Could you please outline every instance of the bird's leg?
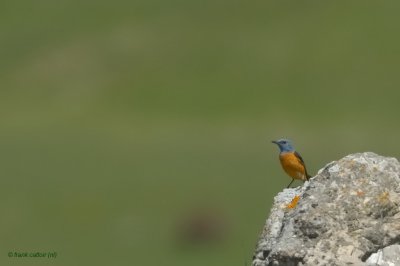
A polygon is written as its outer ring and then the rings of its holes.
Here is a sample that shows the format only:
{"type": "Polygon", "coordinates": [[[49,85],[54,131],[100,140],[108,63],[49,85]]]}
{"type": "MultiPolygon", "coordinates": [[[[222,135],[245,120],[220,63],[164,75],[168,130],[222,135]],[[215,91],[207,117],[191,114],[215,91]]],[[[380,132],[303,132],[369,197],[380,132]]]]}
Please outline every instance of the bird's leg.
{"type": "Polygon", "coordinates": [[[287,187],[288,189],[290,186],[294,181],[294,179],[292,179],[292,180],[287,187]]]}

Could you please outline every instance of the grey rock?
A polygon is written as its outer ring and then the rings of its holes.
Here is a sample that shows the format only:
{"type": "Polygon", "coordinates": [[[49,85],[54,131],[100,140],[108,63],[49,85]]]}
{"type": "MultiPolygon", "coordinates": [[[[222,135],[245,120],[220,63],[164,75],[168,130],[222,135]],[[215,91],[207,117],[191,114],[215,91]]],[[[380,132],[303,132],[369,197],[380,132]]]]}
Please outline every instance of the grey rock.
{"type": "Polygon", "coordinates": [[[338,161],[331,162],[319,171],[317,175],[300,187],[296,188],[285,189],[275,197],[273,206],[259,239],[253,259],[253,266],[280,265],[358,265],[379,265],[369,257],[380,256],[375,254],[385,254],[386,265],[400,265],[397,246],[390,246],[400,242],[400,163],[394,158],[383,157],[370,152],[349,155],[338,161]],[[296,195],[301,196],[297,206],[293,208],[286,207],[296,195]],[[385,247],[389,248],[387,252],[385,247]]]}
{"type": "Polygon", "coordinates": [[[400,265],[400,245],[391,245],[379,250],[375,253],[371,254],[371,255],[367,260],[366,262],[368,266],[393,266],[400,265]]]}

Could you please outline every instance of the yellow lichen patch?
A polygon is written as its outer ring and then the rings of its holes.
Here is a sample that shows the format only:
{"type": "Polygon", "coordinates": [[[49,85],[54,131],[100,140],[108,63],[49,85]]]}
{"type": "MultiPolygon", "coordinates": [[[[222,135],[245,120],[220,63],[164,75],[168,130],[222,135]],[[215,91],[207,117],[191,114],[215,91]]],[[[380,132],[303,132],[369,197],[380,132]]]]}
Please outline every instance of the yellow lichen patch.
{"type": "Polygon", "coordinates": [[[381,193],[378,197],[378,201],[382,204],[388,204],[390,200],[389,193],[388,191],[385,191],[381,193]]]}
{"type": "Polygon", "coordinates": [[[293,209],[297,206],[298,200],[299,202],[300,197],[299,195],[296,195],[289,204],[286,205],[286,208],[289,209],[293,209]]]}
{"type": "Polygon", "coordinates": [[[357,190],[356,192],[357,196],[361,197],[365,195],[365,192],[361,190],[357,190]]]}

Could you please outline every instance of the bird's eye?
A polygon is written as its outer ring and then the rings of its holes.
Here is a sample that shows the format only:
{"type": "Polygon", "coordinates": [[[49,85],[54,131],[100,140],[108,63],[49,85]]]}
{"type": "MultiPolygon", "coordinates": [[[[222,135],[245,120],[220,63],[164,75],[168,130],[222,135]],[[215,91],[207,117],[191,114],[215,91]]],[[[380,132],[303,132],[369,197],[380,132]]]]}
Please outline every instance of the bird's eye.
{"type": "Polygon", "coordinates": [[[286,141],[282,141],[282,144],[286,144],[288,142],[286,141]]]}

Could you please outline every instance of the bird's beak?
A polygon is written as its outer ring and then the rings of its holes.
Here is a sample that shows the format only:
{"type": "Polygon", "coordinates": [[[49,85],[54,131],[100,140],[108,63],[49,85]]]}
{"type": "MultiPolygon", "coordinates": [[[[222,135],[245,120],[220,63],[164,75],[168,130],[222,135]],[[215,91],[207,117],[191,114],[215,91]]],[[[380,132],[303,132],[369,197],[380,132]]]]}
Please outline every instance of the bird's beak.
{"type": "Polygon", "coordinates": [[[270,141],[273,143],[278,144],[277,141],[273,140],[274,141],[270,141]]]}

